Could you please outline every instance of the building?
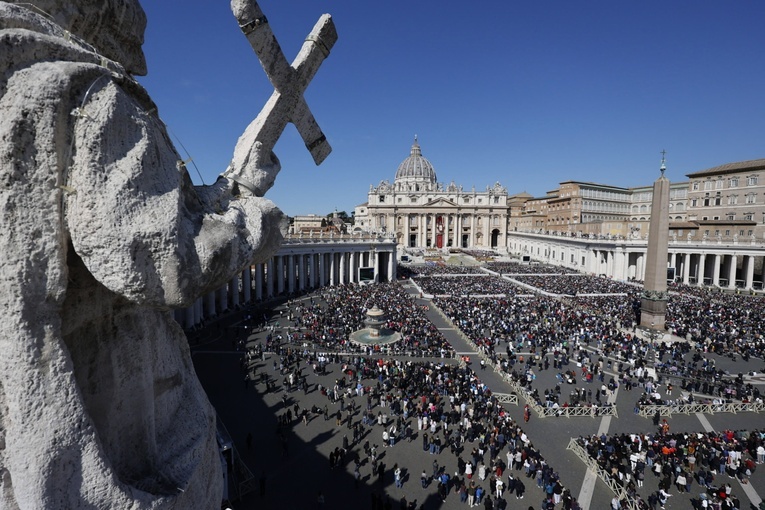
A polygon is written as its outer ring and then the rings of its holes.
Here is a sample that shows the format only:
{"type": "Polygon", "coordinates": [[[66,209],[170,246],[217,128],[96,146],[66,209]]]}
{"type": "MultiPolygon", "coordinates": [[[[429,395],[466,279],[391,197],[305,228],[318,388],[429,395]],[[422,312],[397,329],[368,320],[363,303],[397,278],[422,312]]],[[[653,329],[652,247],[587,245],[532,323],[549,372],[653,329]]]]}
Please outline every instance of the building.
{"type": "Polygon", "coordinates": [[[754,238],[762,239],[765,234],[765,158],[722,165],[698,172],[687,174],[689,179],[688,202],[688,220],[698,225],[698,235],[703,239],[729,241],[754,238]]]}
{"type": "Polygon", "coordinates": [[[434,167],[423,155],[416,136],[409,155],[399,166],[393,184],[385,179],[376,186],[370,186],[367,202],[355,207],[355,229],[370,232],[393,233],[399,246],[414,248],[446,248],[453,247],[477,249],[505,248],[512,200],[508,196],[507,189],[498,182],[482,191],[466,190],[452,182],[448,186],[438,182],[434,167]]]}

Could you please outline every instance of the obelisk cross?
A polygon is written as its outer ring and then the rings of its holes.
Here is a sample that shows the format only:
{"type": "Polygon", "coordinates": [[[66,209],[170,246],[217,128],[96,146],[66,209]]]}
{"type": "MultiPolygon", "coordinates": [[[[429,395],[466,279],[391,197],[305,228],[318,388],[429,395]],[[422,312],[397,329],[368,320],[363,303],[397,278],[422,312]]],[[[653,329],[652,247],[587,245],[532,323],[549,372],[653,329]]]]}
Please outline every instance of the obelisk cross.
{"type": "Polygon", "coordinates": [[[293,122],[317,165],[321,164],[331,151],[330,146],[303,98],[303,93],[337,40],[337,34],[333,21],[328,14],[322,15],[305,41],[299,53],[291,65],[287,61],[262,11],[255,0],[233,0],[232,8],[241,28],[257,55],[270,81],[275,89],[272,95],[255,120],[258,131],[257,139],[263,143],[264,148],[272,149],[281,135],[288,122],[293,122]]]}

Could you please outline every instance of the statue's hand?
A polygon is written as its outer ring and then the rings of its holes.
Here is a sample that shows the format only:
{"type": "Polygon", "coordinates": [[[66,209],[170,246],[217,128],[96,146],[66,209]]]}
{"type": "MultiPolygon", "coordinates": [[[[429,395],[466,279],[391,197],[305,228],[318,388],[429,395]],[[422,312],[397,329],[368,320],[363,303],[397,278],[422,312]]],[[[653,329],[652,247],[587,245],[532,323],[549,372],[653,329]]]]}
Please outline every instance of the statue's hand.
{"type": "Polygon", "coordinates": [[[281,168],[279,160],[272,150],[266,150],[260,140],[250,144],[242,143],[248,135],[246,131],[236,147],[233,159],[228,169],[224,172],[223,176],[237,183],[241,194],[262,197],[272,186],[281,168]],[[243,148],[248,145],[248,149],[243,148]]]}

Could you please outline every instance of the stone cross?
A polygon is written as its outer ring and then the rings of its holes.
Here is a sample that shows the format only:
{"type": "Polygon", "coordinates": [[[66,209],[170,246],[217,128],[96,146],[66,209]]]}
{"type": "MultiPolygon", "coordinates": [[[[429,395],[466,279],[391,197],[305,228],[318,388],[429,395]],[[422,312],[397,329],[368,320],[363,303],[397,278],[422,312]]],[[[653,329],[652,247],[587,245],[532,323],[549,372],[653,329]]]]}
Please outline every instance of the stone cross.
{"type": "Polygon", "coordinates": [[[250,43],[275,90],[255,121],[257,132],[256,139],[260,141],[266,149],[272,150],[289,121],[294,124],[317,165],[321,164],[331,151],[331,147],[303,98],[303,93],[336,42],[338,37],[333,21],[328,14],[322,15],[305,41],[299,53],[291,65],[287,61],[265,16],[255,0],[232,0],[232,9],[239,23],[240,27],[250,43]]]}

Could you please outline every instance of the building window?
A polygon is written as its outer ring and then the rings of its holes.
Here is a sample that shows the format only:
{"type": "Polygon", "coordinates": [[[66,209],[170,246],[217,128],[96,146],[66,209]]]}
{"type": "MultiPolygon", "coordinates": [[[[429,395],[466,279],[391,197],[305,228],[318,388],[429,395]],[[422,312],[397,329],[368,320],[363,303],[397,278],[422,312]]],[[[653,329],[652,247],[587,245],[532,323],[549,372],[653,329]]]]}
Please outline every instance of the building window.
{"type": "Polygon", "coordinates": [[[756,194],[752,193],[746,195],[746,204],[752,204],[756,203],[756,194]]]}
{"type": "Polygon", "coordinates": [[[712,190],[713,188],[713,182],[710,180],[708,180],[704,182],[704,190],[712,190]]]}
{"type": "Polygon", "coordinates": [[[748,230],[748,234],[747,235],[751,237],[753,234],[753,230],[748,230]]]}
{"type": "Polygon", "coordinates": [[[738,196],[736,195],[730,195],[728,198],[728,205],[736,205],[738,196]]]}
{"type": "Polygon", "coordinates": [[[723,182],[724,182],[722,178],[718,178],[718,179],[716,182],[716,189],[723,189],[723,182]]]}
{"type": "Polygon", "coordinates": [[[731,178],[729,183],[729,187],[733,188],[734,187],[738,187],[739,185],[739,179],[738,177],[735,177],[731,178]]]}
{"type": "Polygon", "coordinates": [[[734,213],[729,213],[726,215],[726,219],[729,221],[734,221],[735,219],[736,214],[734,213]]]}
{"type": "Polygon", "coordinates": [[[397,201],[398,203],[402,203],[403,199],[400,197],[398,197],[397,201]]]}
{"type": "Polygon", "coordinates": [[[704,235],[708,236],[710,231],[708,229],[704,231],[704,235]]]}
{"type": "Polygon", "coordinates": [[[384,203],[385,201],[385,195],[379,195],[379,203],[384,203]]]}
{"type": "Polygon", "coordinates": [[[752,175],[747,178],[747,185],[752,186],[757,185],[758,183],[758,176],[756,175],[752,175]]]}
{"type": "Polygon", "coordinates": [[[721,204],[721,193],[719,192],[717,192],[714,199],[714,205],[716,206],[720,206],[721,204]]]}
{"type": "Polygon", "coordinates": [[[698,201],[698,200],[694,198],[694,199],[691,200],[691,206],[693,207],[697,207],[698,201]]]}
{"type": "Polygon", "coordinates": [[[747,213],[744,215],[744,219],[748,221],[753,221],[753,218],[754,214],[752,213],[747,213]]]}
{"type": "Polygon", "coordinates": [[[699,182],[697,181],[692,183],[692,190],[694,191],[698,191],[699,189],[699,182]]]}
{"type": "Polygon", "coordinates": [[[720,235],[720,231],[721,230],[717,229],[715,231],[715,236],[719,236],[720,235]]]}
{"type": "Polygon", "coordinates": [[[739,232],[739,236],[743,236],[744,234],[744,230],[740,230],[739,232]]]}
{"type": "Polygon", "coordinates": [[[499,197],[497,196],[495,197],[494,198],[494,204],[499,204],[499,197]]]}

